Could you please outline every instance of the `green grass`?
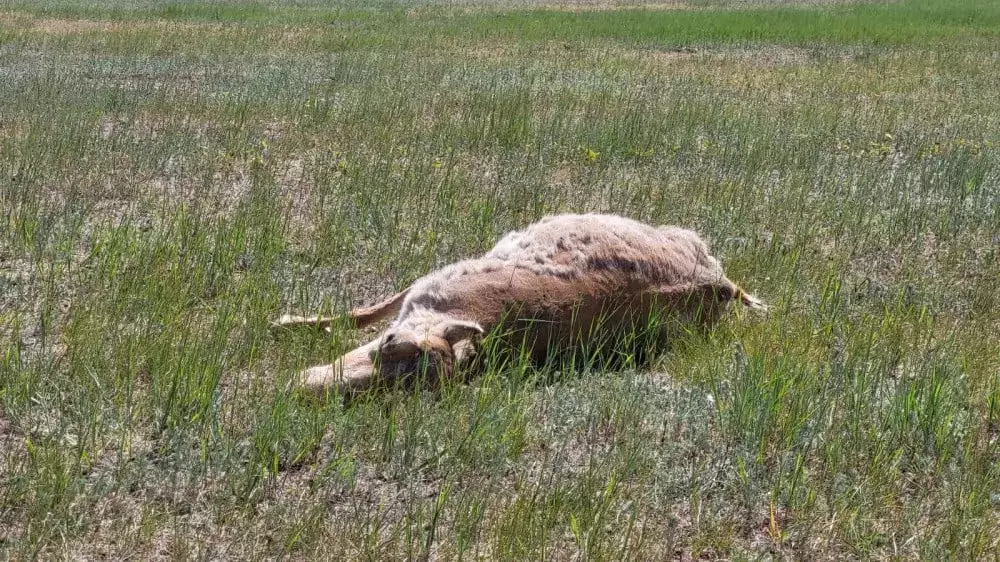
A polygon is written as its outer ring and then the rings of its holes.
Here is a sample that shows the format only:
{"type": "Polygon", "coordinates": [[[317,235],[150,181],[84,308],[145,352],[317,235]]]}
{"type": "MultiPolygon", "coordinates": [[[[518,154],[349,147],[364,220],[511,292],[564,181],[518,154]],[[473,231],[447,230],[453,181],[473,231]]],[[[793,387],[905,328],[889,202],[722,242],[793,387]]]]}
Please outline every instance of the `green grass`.
{"type": "Polygon", "coordinates": [[[386,2],[382,4],[250,2],[196,2],[87,4],[82,2],[12,3],[11,8],[47,16],[111,19],[121,21],[174,21],[265,26],[318,24],[374,34],[390,42],[389,30],[412,39],[432,33],[468,39],[495,39],[512,42],[553,40],[580,41],[610,40],[626,45],[751,43],[804,44],[919,45],[995,41],[1000,33],[1000,6],[985,0],[966,0],[958,3],[945,0],[926,0],[902,3],[853,3],[843,6],[740,6],[727,9],[704,9],[696,3],[687,4],[677,1],[678,9],[661,10],[646,8],[616,10],[556,9],[542,2],[517,10],[492,7],[487,11],[472,9],[459,10],[433,4],[411,4],[386,2]]]}
{"type": "Polygon", "coordinates": [[[997,558],[1000,517],[1000,296],[1000,115],[997,6],[973,0],[800,6],[698,2],[677,10],[567,10],[530,2],[493,5],[44,1],[6,4],[0,18],[0,497],[0,558],[570,558],[997,558]],[[285,386],[300,368],[330,360],[367,336],[350,332],[273,339],[267,322],[285,312],[317,312],[376,301],[442,264],[482,252],[503,234],[551,211],[612,211],[647,221],[690,226],[705,235],[733,278],[773,304],[770,316],[728,320],[709,334],[683,336],[646,370],[549,372],[498,362],[470,385],[450,385],[439,395],[394,393],[345,407],[302,403],[285,386]]]}
{"type": "Polygon", "coordinates": [[[802,45],[811,43],[877,45],[924,45],[942,42],[965,42],[983,39],[995,41],[1000,33],[1000,7],[990,2],[963,2],[956,6],[954,2],[914,2],[901,4],[861,4],[845,8],[748,8],[732,10],[688,10],[666,11],[626,10],[614,12],[575,12],[540,9],[532,11],[495,14],[489,17],[471,16],[465,22],[468,35],[523,40],[577,40],[608,39],[628,45],[759,43],[802,45]]]}

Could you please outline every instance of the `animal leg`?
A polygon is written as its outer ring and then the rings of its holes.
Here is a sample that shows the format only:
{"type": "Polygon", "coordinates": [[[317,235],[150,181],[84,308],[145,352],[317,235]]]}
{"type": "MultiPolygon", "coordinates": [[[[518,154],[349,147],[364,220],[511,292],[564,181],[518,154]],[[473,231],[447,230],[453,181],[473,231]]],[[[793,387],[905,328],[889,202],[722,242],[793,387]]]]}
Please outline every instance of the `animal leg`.
{"type": "Polygon", "coordinates": [[[352,322],[354,328],[361,329],[393,315],[398,314],[411,287],[406,288],[378,304],[367,307],[352,310],[347,316],[352,322]]]}
{"type": "Polygon", "coordinates": [[[743,305],[753,310],[768,311],[769,309],[768,305],[758,298],[746,292],[741,288],[737,287],[736,290],[734,299],[739,299],[743,305]]]}
{"type": "Polygon", "coordinates": [[[282,316],[277,320],[271,323],[271,329],[298,329],[311,328],[330,332],[334,317],[329,317],[315,316],[307,317],[287,314],[282,316]]]}
{"type": "MultiPolygon", "coordinates": [[[[351,327],[361,329],[398,313],[409,291],[409,287],[377,304],[367,307],[358,308],[350,311],[347,315],[351,327]]],[[[284,315],[271,324],[272,329],[290,329],[311,328],[330,332],[337,317],[284,315]]]]}
{"type": "Polygon", "coordinates": [[[746,292],[730,280],[724,278],[719,283],[687,284],[683,285],[659,287],[648,291],[666,308],[674,312],[680,312],[693,319],[698,323],[707,327],[716,323],[730,301],[738,301],[749,308],[755,310],[765,311],[769,308],[758,298],[746,292]]]}
{"type": "Polygon", "coordinates": [[[347,353],[331,364],[316,366],[307,369],[300,374],[300,383],[305,390],[319,397],[334,393],[344,396],[349,396],[368,389],[372,386],[375,381],[376,370],[373,358],[378,347],[381,337],[376,339],[347,353]]]}

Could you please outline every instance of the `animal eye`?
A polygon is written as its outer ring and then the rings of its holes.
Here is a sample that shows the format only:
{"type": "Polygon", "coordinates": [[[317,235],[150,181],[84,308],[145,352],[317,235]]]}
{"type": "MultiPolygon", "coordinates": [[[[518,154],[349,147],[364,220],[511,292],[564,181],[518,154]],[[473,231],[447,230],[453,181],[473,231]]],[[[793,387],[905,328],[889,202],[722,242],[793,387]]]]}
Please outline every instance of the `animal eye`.
{"type": "Polygon", "coordinates": [[[390,342],[394,340],[395,338],[395,334],[391,333],[389,333],[384,336],[384,342],[390,342]]]}

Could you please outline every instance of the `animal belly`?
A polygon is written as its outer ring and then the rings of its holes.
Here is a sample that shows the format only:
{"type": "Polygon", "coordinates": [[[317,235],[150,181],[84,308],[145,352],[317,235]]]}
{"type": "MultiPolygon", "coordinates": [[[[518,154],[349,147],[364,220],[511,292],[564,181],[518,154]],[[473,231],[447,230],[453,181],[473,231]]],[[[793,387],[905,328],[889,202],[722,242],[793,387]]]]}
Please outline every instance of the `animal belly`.
{"type": "Polygon", "coordinates": [[[551,275],[525,267],[465,276],[460,284],[457,279],[451,283],[448,291],[441,294],[438,308],[457,315],[465,315],[479,322],[503,341],[503,346],[517,353],[526,353],[537,359],[583,345],[604,344],[648,327],[652,312],[661,309],[649,286],[620,272],[583,272],[565,276],[551,275]]]}
{"type": "Polygon", "coordinates": [[[650,314],[655,309],[653,301],[647,298],[614,296],[582,296],[574,301],[558,305],[539,308],[516,306],[509,308],[501,329],[514,349],[527,351],[536,361],[579,348],[596,350],[603,347],[611,347],[631,338],[643,335],[651,328],[650,321],[655,315],[650,314]]]}

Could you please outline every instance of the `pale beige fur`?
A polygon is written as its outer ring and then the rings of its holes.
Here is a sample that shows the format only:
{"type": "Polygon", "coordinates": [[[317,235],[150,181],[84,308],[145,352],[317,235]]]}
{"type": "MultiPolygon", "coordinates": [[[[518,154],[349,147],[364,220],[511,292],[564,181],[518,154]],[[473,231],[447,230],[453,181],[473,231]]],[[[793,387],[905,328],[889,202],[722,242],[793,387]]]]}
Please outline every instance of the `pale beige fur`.
{"type": "MultiPolygon", "coordinates": [[[[382,303],[348,314],[358,328],[397,315],[381,336],[343,356],[333,364],[314,367],[302,373],[302,384],[314,392],[350,393],[366,389],[374,384],[398,381],[420,371],[432,379],[451,375],[452,371],[474,357],[482,334],[494,331],[505,345],[522,349],[533,359],[542,360],[554,350],[572,348],[602,334],[626,331],[653,318],[681,318],[700,323],[713,323],[731,299],[761,310],[765,305],[729,280],[700,237],[690,230],[669,226],[653,227],[618,215],[550,215],[520,231],[510,232],[482,257],[461,261],[431,273],[382,303]]],[[[329,326],[330,319],[283,316],[277,326],[329,326]]]]}

